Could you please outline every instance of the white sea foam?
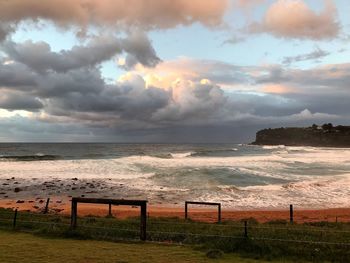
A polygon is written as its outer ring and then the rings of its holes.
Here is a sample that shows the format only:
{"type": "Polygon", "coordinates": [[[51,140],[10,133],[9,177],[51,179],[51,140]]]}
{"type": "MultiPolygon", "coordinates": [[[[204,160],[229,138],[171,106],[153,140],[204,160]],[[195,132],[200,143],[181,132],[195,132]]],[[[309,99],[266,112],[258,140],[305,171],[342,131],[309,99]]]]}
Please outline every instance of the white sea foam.
{"type": "Polygon", "coordinates": [[[192,199],[223,202],[225,206],[234,207],[256,208],[269,207],[286,207],[290,202],[300,207],[321,207],[350,206],[350,149],[315,148],[311,147],[290,147],[278,146],[274,152],[225,157],[201,156],[189,158],[193,152],[173,153],[173,158],[161,158],[149,156],[131,156],[113,159],[65,160],[25,162],[15,162],[5,161],[0,163],[0,179],[5,179],[10,177],[45,180],[57,178],[62,179],[78,178],[83,179],[111,179],[110,184],[121,182],[129,187],[130,194],[134,190],[145,192],[146,196],[152,200],[156,200],[159,192],[163,193],[170,198],[165,201],[174,200],[181,202],[185,199],[192,199]]]}
{"type": "Polygon", "coordinates": [[[192,152],[187,152],[183,153],[171,153],[171,156],[174,158],[182,158],[189,157],[194,153],[192,152]]]}
{"type": "Polygon", "coordinates": [[[265,145],[267,146],[262,146],[263,149],[279,149],[287,147],[284,145],[265,145]]]}

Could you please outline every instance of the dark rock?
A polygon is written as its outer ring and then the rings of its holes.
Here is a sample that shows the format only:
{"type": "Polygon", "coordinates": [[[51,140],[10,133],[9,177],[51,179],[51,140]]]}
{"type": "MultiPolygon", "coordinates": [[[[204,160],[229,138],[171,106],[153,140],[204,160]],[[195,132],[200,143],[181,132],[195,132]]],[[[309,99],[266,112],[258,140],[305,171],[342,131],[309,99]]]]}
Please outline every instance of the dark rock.
{"type": "Polygon", "coordinates": [[[76,181],[79,179],[77,178],[73,178],[70,180],[76,181]]]}
{"type": "Polygon", "coordinates": [[[24,203],[26,201],[21,200],[17,200],[16,204],[17,203],[24,203]]]}
{"type": "Polygon", "coordinates": [[[18,187],[17,186],[14,190],[14,192],[18,192],[22,191],[22,189],[18,187]]]}

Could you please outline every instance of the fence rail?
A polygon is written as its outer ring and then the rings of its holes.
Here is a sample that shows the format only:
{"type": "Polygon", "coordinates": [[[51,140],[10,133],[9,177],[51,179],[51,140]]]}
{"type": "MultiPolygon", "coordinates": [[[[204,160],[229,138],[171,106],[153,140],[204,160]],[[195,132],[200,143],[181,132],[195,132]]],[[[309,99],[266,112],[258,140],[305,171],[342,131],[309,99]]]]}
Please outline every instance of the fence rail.
{"type": "MultiPolygon", "coordinates": [[[[199,222],[173,222],[175,221],[160,222],[153,220],[148,220],[147,225],[147,235],[149,235],[146,240],[154,241],[158,238],[161,241],[172,236],[183,237],[172,241],[175,243],[177,242],[182,243],[184,239],[195,238],[204,239],[208,238],[225,239],[247,239],[255,241],[280,242],[297,243],[313,245],[320,245],[335,246],[350,247],[350,236],[343,242],[336,242],[332,240],[311,240],[302,239],[296,234],[296,238],[281,238],[273,237],[275,231],[287,231],[295,233],[305,231],[309,231],[321,234],[320,238],[327,239],[327,235],[345,234],[350,234],[350,230],[332,229],[317,229],[313,227],[302,225],[292,224],[288,227],[274,226],[267,226],[251,225],[246,221],[242,222],[240,226],[238,223],[232,224],[205,223],[199,222]],[[271,231],[270,236],[261,236],[261,230],[271,231]],[[171,227],[180,230],[187,230],[186,227],[191,228],[187,231],[176,231],[171,229],[166,231],[163,228],[171,227]],[[218,231],[224,229],[225,233],[217,233],[218,231]],[[196,233],[194,230],[201,231],[201,233],[196,233]]],[[[21,229],[26,224],[33,229],[37,229],[40,225],[51,226],[60,226],[68,230],[71,228],[70,219],[67,217],[49,214],[42,214],[27,212],[19,212],[15,211],[4,211],[0,213],[0,227],[15,228],[21,229]],[[51,219],[56,221],[46,221],[51,219]],[[6,217],[11,215],[12,218],[6,217]]],[[[97,223],[106,219],[91,217],[86,217],[81,219],[82,223],[76,229],[89,229],[102,230],[106,233],[116,231],[136,234],[131,239],[137,239],[137,233],[139,233],[139,229],[126,228],[124,225],[137,226],[137,221],[120,221],[120,226],[112,225],[88,225],[89,221],[100,220],[97,223]]],[[[115,222],[119,222],[118,220],[114,220],[115,222]]],[[[127,235],[126,238],[130,239],[127,235]]]]}

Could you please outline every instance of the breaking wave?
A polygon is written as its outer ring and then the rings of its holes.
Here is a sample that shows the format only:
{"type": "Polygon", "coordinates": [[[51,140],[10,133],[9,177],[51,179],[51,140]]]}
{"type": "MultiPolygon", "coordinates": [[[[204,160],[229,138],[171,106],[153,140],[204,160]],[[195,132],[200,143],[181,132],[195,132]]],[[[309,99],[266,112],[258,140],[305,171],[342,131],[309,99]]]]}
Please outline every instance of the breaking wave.
{"type": "Polygon", "coordinates": [[[37,154],[35,155],[18,155],[0,156],[0,160],[7,161],[46,161],[50,160],[50,161],[54,160],[58,160],[62,159],[62,157],[57,155],[49,155],[41,154],[37,154]]]}

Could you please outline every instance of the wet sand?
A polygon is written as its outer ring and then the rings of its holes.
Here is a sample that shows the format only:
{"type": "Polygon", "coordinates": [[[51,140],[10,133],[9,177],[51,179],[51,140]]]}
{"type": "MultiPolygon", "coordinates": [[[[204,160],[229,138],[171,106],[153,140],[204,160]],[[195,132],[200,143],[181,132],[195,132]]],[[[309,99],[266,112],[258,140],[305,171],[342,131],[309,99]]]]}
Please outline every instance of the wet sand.
{"type": "MultiPolygon", "coordinates": [[[[294,209],[294,222],[298,223],[323,221],[334,222],[350,222],[350,208],[334,208],[330,209],[316,209],[304,210],[294,209]]],[[[253,218],[261,222],[265,222],[275,220],[284,220],[289,221],[289,207],[285,210],[236,210],[222,209],[222,220],[232,220],[236,221],[244,219],[253,218]]],[[[43,211],[46,203],[46,199],[41,198],[23,199],[24,200],[8,199],[0,199],[0,207],[38,212],[43,211]]],[[[184,207],[165,205],[149,205],[147,210],[149,217],[175,217],[184,218],[184,207]]],[[[213,208],[189,206],[189,218],[200,221],[213,222],[217,221],[217,210],[213,208]]],[[[49,210],[50,213],[55,213],[69,215],[71,210],[70,197],[50,197],[49,210]]],[[[88,215],[103,216],[108,215],[108,205],[82,204],[78,204],[78,216],[84,216],[88,215]]],[[[112,213],[115,217],[124,219],[130,217],[138,216],[140,212],[138,207],[122,206],[112,206],[112,213]]]]}

